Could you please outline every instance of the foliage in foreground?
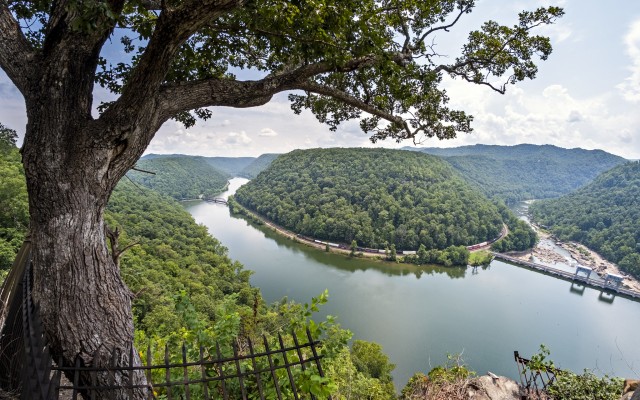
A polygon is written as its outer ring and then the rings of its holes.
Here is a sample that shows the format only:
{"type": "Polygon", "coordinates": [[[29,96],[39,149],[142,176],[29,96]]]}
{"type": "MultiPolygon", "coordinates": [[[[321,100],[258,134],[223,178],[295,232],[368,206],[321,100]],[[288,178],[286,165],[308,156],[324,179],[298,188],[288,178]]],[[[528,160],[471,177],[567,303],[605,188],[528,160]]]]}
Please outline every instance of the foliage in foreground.
{"type": "Polygon", "coordinates": [[[530,211],[535,221],[546,226],[561,239],[579,242],[596,251],[608,260],[618,264],[621,269],[640,278],[640,162],[629,162],[614,168],[602,174],[591,183],[575,192],[558,199],[533,202],[530,211]]]}
{"type": "Polygon", "coordinates": [[[0,283],[7,274],[24,239],[29,225],[28,202],[24,172],[19,152],[15,144],[15,131],[9,129],[0,124],[0,283]]]}
{"type": "Polygon", "coordinates": [[[599,377],[589,370],[585,369],[582,374],[577,374],[570,371],[556,369],[552,360],[548,359],[550,352],[546,345],[541,345],[538,353],[533,355],[527,368],[533,372],[540,371],[555,370],[556,379],[548,388],[548,393],[555,400],[590,400],[594,399],[603,400],[618,400],[622,394],[623,386],[623,380],[615,377],[610,377],[606,375],[599,377]]]}
{"type": "Polygon", "coordinates": [[[468,399],[467,388],[470,379],[475,376],[475,372],[469,370],[464,364],[460,355],[449,355],[445,365],[435,367],[426,375],[422,373],[417,373],[412,376],[405,387],[401,390],[400,400],[464,400],[468,399]]]}

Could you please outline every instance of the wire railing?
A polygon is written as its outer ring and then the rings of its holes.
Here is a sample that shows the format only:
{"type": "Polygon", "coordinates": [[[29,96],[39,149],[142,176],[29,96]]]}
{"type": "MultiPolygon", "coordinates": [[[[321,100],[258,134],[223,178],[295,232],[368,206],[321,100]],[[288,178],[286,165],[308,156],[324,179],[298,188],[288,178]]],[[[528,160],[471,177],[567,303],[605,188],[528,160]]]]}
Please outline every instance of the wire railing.
{"type": "Polygon", "coordinates": [[[0,314],[0,396],[7,393],[20,394],[20,398],[37,400],[78,399],[184,399],[188,400],[239,399],[255,400],[314,399],[328,397],[322,389],[328,383],[322,368],[319,341],[313,339],[309,329],[284,335],[280,333],[269,339],[263,335],[261,343],[254,344],[250,339],[237,339],[205,345],[186,344],[170,346],[148,343],[144,352],[137,353],[133,346],[122,349],[98,349],[92,354],[77,355],[70,363],[61,358],[54,361],[49,353],[37,306],[32,302],[31,289],[32,278],[29,246],[25,244],[14,266],[11,288],[5,283],[0,297],[3,303],[0,314]]]}
{"type": "MultiPolygon", "coordinates": [[[[168,344],[160,353],[163,362],[156,362],[159,352],[150,345],[142,355],[143,365],[134,366],[136,358],[133,348],[129,350],[123,367],[121,351],[114,349],[111,353],[112,362],[107,366],[84,365],[81,357],[77,357],[73,366],[53,366],[52,399],[69,398],[74,400],[78,398],[95,399],[138,398],[155,399],[159,398],[174,399],[262,399],[316,399],[316,396],[303,388],[307,379],[323,379],[324,375],[320,361],[322,356],[318,354],[319,341],[314,341],[308,329],[302,344],[295,332],[285,338],[278,334],[275,347],[271,345],[265,336],[258,348],[248,338],[241,353],[235,341],[231,346],[232,356],[224,356],[218,343],[212,348],[201,346],[194,348],[183,344],[178,352],[172,352],[168,344]],[[136,384],[134,379],[127,378],[137,373],[145,375],[146,384],[136,384]],[[68,383],[63,383],[63,374],[69,378],[68,383]],[[179,360],[175,361],[175,355],[179,355],[179,360]]],[[[57,365],[63,365],[62,359],[57,365]]],[[[92,360],[101,358],[96,356],[92,360]]]]}
{"type": "Polygon", "coordinates": [[[559,370],[555,368],[546,366],[546,367],[539,369],[533,369],[529,367],[530,360],[521,357],[518,351],[514,351],[514,358],[517,365],[521,383],[521,399],[542,400],[552,399],[547,392],[548,387],[554,383],[557,374],[559,370]]]}

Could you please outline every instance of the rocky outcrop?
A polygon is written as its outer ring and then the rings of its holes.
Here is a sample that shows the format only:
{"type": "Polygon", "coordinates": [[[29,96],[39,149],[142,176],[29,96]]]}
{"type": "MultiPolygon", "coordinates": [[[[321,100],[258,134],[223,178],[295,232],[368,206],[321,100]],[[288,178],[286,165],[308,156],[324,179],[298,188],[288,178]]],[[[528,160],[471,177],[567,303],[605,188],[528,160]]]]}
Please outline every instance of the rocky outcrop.
{"type": "Polygon", "coordinates": [[[467,395],[469,400],[520,400],[520,392],[518,383],[508,378],[500,376],[496,377],[492,377],[487,375],[471,379],[467,385],[467,395]]]}
{"type": "Polygon", "coordinates": [[[624,382],[624,387],[623,391],[625,393],[621,399],[622,400],[640,400],[640,380],[634,380],[626,379],[624,382]]]}

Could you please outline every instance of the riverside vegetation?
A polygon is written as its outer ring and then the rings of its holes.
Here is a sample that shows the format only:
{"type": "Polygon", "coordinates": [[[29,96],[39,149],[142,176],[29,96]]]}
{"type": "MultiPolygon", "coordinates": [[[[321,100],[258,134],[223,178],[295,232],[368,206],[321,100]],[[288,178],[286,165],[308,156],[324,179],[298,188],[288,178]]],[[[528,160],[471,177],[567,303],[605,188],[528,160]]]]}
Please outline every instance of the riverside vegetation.
{"type": "Polygon", "coordinates": [[[530,212],[534,221],[547,227],[561,239],[579,242],[598,252],[608,260],[617,263],[620,269],[640,279],[640,162],[628,162],[603,173],[592,182],[576,191],[560,198],[534,202],[530,207],[530,212]]]}
{"type": "Polygon", "coordinates": [[[505,222],[514,233],[495,244],[500,251],[523,250],[535,245],[536,235],[524,222],[518,220],[504,204],[492,202],[468,184],[448,165],[439,158],[413,152],[382,149],[315,149],[311,150],[297,150],[279,157],[255,179],[239,189],[233,198],[250,210],[296,233],[323,240],[373,248],[389,248],[388,260],[396,261],[395,251],[406,250],[417,251],[416,255],[405,256],[404,261],[422,264],[467,265],[468,252],[464,246],[490,241],[499,236],[505,222]]]}

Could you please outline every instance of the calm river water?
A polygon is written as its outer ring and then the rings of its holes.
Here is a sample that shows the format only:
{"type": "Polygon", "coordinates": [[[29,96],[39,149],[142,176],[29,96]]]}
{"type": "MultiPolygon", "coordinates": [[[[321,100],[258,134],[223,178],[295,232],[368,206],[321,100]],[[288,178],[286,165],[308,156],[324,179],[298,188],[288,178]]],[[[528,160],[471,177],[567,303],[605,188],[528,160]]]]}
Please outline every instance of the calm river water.
{"type": "MultiPolygon", "coordinates": [[[[525,358],[537,351],[540,344],[546,344],[551,349],[551,357],[559,367],[581,372],[585,367],[600,373],[640,379],[640,303],[619,297],[606,301],[600,297],[600,291],[587,288],[583,293],[572,289],[571,283],[494,260],[488,268],[474,272],[471,268],[423,268],[355,259],[325,253],[293,242],[237,217],[231,217],[226,206],[201,202],[185,203],[189,212],[229,249],[229,255],[255,272],[251,279],[252,284],[260,288],[267,302],[275,302],[285,296],[304,303],[328,288],[330,298],[321,315],[336,315],[342,326],[351,330],[356,338],[378,342],[397,366],[394,372],[395,385],[401,389],[414,372],[427,370],[446,361],[447,354],[461,353],[469,367],[482,375],[488,371],[518,379],[517,370],[512,352],[517,349],[525,358]]],[[[227,196],[248,180],[233,178],[227,196]]]]}

